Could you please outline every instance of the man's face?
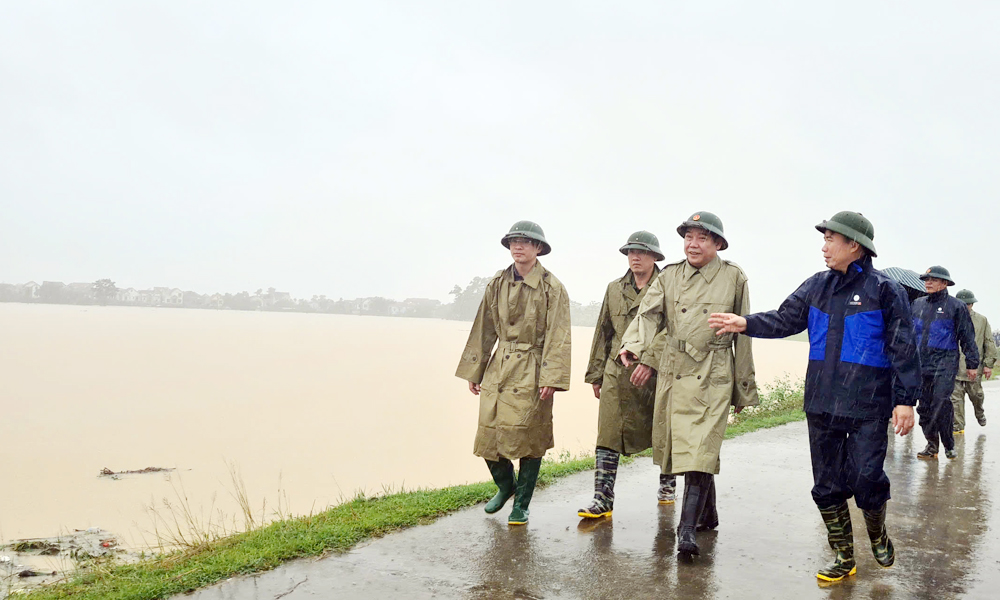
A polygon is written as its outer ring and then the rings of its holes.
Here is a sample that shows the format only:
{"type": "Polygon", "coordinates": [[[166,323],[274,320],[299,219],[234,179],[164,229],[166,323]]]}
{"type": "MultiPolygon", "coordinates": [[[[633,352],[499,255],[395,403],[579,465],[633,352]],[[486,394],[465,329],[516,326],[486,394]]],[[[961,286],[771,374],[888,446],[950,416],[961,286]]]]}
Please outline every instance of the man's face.
{"type": "Polygon", "coordinates": [[[536,258],[539,251],[539,247],[536,242],[528,238],[520,237],[516,237],[508,239],[510,253],[515,263],[524,265],[532,263],[536,258]]]}
{"type": "Polygon", "coordinates": [[[924,280],[925,290],[928,294],[932,294],[941,291],[947,287],[947,281],[942,279],[933,277],[930,277],[924,280]]]}
{"type": "Polygon", "coordinates": [[[973,310],[973,304],[969,303],[971,304],[966,304],[966,306],[967,310],[971,313],[973,310]]]}
{"type": "Polygon", "coordinates": [[[849,240],[841,234],[827,230],[824,234],[824,243],[822,249],[823,256],[827,267],[842,272],[846,272],[847,267],[859,257],[858,251],[859,243],[849,240]]]}
{"type": "Polygon", "coordinates": [[[721,247],[721,241],[716,241],[710,232],[699,227],[688,227],[685,233],[684,240],[684,250],[688,261],[694,268],[700,268],[708,264],[716,257],[718,252],[721,247]]]}
{"type": "Polygon", "coordinates": [[[655,261],[654,256],[648,251],[636,249],[629,249],[628,256],[629,268],[633,274],[643,274],[650,273],[653,269],[655,261]]]}

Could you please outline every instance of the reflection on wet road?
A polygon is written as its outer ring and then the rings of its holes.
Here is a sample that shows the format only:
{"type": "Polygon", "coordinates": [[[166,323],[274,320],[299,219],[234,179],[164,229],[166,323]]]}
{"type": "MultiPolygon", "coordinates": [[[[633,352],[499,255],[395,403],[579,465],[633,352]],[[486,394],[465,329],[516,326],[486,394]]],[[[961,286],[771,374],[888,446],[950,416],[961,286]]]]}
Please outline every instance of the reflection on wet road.
{"type": "MultiPolygon", "coordinates": [[[[574,512],[592,493],[592,473],[571,477],[535,494],[529,526],[508,529],[505,510],[491,517],[479,507],[364,545],[345,555],[314,561],[299,561],[255,578],[237,579],[193,595],[200,600],[262,598],[326,598],[608,598],[770,598],[821,599],[1000,598],[1000,516],[995,506],[1000,493],[1000,433],[995,420],[990,429],[971,426],[958,441],[959,457],[953,460],[919,461],[914,454],[925,445],[919,430],[907,438],[893,438],[886,465],[893,486],[887,523],[898,554],[893,569],[880,570],[871,555],[861,513],[852,507],[858,574],[843,582],[820,588],[813,573],[832,559],[821,519],[810,497],[811,479],[805,423],[798,423],[728,441],[723,448],[723,471],[717,479],[721,525],[717,531],[698,535],[703,554],[687,562],[677,558],[674,533],[678,507],[656,505],[657,469],[647,458],[620,469],[613,518],[583,523],[574,512]]],[[[987,384],[987,412],[1000,405],[1000,384],[987,384]]]]}

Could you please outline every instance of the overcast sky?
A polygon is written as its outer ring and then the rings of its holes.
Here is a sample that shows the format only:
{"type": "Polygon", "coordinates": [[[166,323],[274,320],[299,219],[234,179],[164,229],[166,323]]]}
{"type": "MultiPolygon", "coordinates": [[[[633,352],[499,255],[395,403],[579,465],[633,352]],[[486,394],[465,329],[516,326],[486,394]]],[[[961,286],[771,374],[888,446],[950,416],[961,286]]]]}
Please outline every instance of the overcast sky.
{"type": "Polygon", "coordinates": [[[823,264],[815,224],[841,210],[860,210],[876,224],[877,267],[900,266],[919,271],[940,263],[982,300],[978,307],[1000,326],[1000,287],[997,283],[997,165],[1000,160],[1000,2],[868,2],[517,2],[49,2],[6,0],[0,8],[0,282],[114,280],[122,287],[172,286],[201,292],[255,290],[269,285],[296,295],[447,298],[452,286],[511,263],[498,240],[517,219],[540,222],[554,250],[542,262],[562,280],[574,301],[600,301],[605,285],[627,268],[617,249],[635,229],[657,233],[669,260],[683,258],[676,225],[697,210],[720,214],[732,247],[722,254],[749,274],[753,309],[771,309],[823,264]]]}

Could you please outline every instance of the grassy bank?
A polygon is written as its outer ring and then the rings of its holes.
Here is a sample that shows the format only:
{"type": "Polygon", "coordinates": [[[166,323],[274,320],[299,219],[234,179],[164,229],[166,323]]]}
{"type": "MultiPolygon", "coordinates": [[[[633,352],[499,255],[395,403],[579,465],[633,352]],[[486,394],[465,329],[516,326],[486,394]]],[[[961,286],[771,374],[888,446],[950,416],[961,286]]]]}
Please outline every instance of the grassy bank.
{"type": "MultiPolygon", "coordinates": [[[[360,497],[315,515],[279,521],[255,530],[128,565],[94,565],[68,582],[32,591],[29,597],[35,599],[99,599],[142,600],[162,598],[207,586],[235,575],[266,571],[292,559],[345,551],[363,540],[432,521],[451,512],[483,502],[492,496],[496,488],[492,483],[485,482],[434,490],[403,492],[380,497],[360,497]]],[[[802,419],[802,385],[792,385],[786,378],[761,395],[761,406],[745,410],[732,421],[727,429],[726,438],[802,419]]],[[[563,458],[543,463],[538,485],[545,486],[562,477],[593,468],[593,457],[563,458]]]]}

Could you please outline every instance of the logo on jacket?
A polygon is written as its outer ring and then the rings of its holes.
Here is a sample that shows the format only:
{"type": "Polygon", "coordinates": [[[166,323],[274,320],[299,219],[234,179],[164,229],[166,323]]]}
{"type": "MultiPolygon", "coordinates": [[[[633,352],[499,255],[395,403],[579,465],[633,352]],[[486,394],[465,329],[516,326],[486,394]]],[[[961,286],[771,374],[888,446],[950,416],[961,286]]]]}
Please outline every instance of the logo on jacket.
{"type": "Polygon", "coordinates": [[[859,306],[862,304],[861,299],[859,295],[855,294],[852,299],[848,303],[848,305],[853,306],[859,306]]]}
{"type": "Polygon", "coordinates": [[[938,313],[943,313],[943,307],[938,307],[936,311],[938,313]]]}

